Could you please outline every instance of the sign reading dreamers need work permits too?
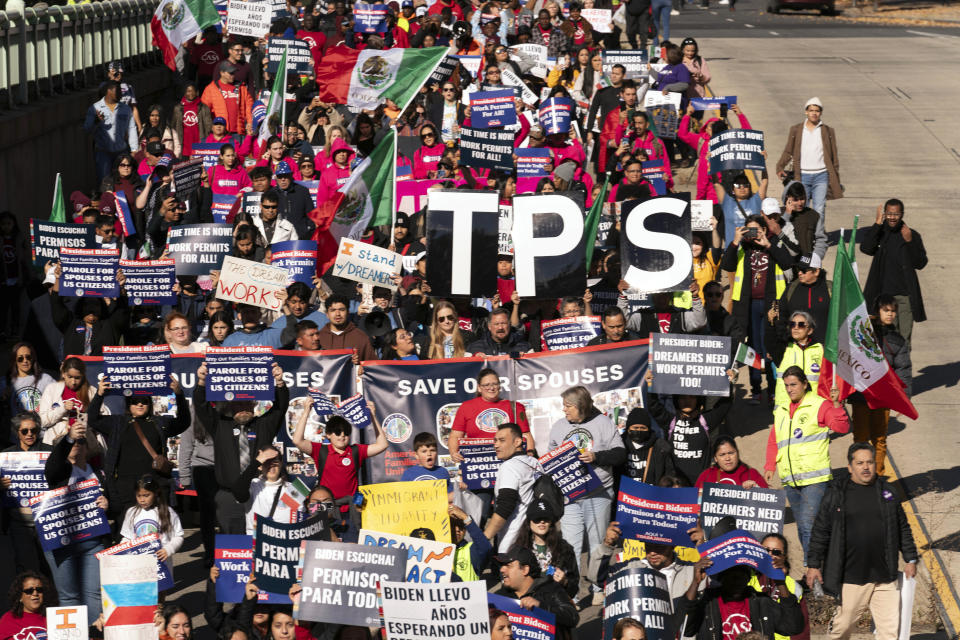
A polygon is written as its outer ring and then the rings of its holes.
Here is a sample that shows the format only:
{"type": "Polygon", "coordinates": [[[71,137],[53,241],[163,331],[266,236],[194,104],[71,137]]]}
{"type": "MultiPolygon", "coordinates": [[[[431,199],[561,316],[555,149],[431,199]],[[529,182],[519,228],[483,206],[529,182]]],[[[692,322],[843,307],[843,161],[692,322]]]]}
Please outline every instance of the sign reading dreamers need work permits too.
{"type": "Polygon", "coordinates": [[[219,276],[216,297],[220,299],[255,306],[279,312],[283,305],[281,297],[286,291],[289,275],[286,269],[225,255],[219,276]]]}
{"type": "Polygon", "coordinates": [[[341,240],[333,270],[333,275],[365,284],[370,284],[395,290],[397,286],[390,277],[399,274],[402,263],[402,256],[393,251],[343,237],[341,240]]]}
{"type": "Polygon", "coordinates": [[[703,487],[701,507],[701,526],[706,530],[714,526],[719,519],[728,516],[735,517],[737,528],[746,530],[760,540],[769,533],[783,534],[785,504],[785,491],[755,487],[749,489],[730,484],[706,483],[703,487]]]}
{"type": "Polygon", "coordinates": [[[730,365],[731,338],[726,336],[703,337],[687,335],[651,333],[650,338],[650,362],[653,374],[652,390],[658,394],[691,394],[713,396],[728,396],[731,388],[726,373],[730,365]]]}

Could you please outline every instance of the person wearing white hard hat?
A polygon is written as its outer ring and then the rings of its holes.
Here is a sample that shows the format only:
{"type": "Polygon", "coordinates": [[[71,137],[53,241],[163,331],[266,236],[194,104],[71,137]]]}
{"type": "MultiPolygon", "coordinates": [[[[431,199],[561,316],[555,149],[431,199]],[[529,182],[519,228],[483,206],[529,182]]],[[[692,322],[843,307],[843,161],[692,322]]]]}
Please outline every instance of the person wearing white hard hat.
{"type": "Polygon", "coordinates": [[[819,98],[813,96],[804,106],[806,117],[805,121],[790,128],[786,145],[776,167],[777,174],[782,179],[787,177],[787,167],[792,164],[792,178],[801,182],[805,188],[810,205],[823,219],[825,211],[825,201],[843,197],[843,188],[840,182],[838,148],[835,130],[821,122],[823,105],[819,98]]]}

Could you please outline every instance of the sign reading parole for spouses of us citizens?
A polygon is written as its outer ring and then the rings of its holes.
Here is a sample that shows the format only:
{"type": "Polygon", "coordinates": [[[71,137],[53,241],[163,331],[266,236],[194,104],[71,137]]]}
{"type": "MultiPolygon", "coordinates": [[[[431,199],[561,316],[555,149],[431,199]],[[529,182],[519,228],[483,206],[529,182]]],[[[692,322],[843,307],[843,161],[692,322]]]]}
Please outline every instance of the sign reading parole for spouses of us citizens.
{"type": "Polygon", "coordinates": [[[652,389],[656,394],[686,394],[728,397],[730,390],[730,384],[726,372],[730,365],[731,338],[726,336],[696,336],[684,334],[665,334],[653,333],[650,337],[651,367],[654,375],[652,389]]]}
{"type": "Polygon", "coordinates": [[[124,289],[131,304],[138,305],[156,305],[175,304],[178,298],[173,289],[176,279],[176,264],[174,259],[149,260],[145,261],[120,259],[120,267],[126,279],[124,289]]]}
{"type": "Polygon", "coordinates": [[[270,365],[274,358],[271,347],[246,346],[244,347],[209,347],[205,354],[205,361],[208,368],[206,382],[206,396],[208,401],[259,400],[273,400],[275,384],[270,365]]]}
{"type": "Polygon", "coordinates": [[[119,285],[116,278],[119,267],[119,250],[60,248],[61,274],[59,284],[59,295],[66,297],[117,297],[119,293],[119,285]]]}
{"type": "Polygon", "coordinates": [[[112,393],[121,393],[126,396],[137,395],[161,395],[169,393],[171,370],[171,353],[169,345],[150,345],[146,346],[103,346],[105,374],[109,379],[112,393]]]}

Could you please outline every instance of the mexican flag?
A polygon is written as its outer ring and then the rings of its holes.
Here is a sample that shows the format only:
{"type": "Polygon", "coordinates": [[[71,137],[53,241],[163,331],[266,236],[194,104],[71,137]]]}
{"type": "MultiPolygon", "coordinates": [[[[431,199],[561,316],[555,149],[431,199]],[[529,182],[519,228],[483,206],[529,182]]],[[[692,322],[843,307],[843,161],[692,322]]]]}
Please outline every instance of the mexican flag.
{"type": "Polygon", "coordinates": [[[361,109],[374,109],[386,99],[392,100],[403,110],[442,61],[447,51],[443,46],[420,49],[403,48],[386,50],[367,50],[359,51],[340,45],[330,49],[324,56],[322,65],[315,69],[316,81],[320,89],[319,96],[321,100],[338,103],[361,109]]]}
{"type": "Polygon", "coordinates": [[[336,196],[321,206],[334,208],[333,220],[330,226],[330,232],[339,247],[340,238],[360,239],[368,227],[392,224],[394,210],[394,191],[396,159],[396,129],[391,129],[368,156],[356,167],[348,180],[339,190],[336,196]]]}
{"type": "Polygon", "coordinates": [[[763,370],[764,366],[764,361],[754,349],[742,342],[739,346],[735,359],[735,361],[755,369],[763,370]]]}
{"type": "Polygon", "coordinates": [[[842,400],[855,391],[861,392],[870,408],[890,408],[915,420],[919,415],[904,391],[904,384],[890,367],[876,336],[868,314],[864,298],[852,267],[846,247],[840,241],[835,264],[833,290],[829,312],[822,369],[818,384],[818,393],[828,399],[832,387],[837,386],[842,400]]]}
{"type": "Polygon", "coordinates": [[[183,66],[182,57],[178,58],[178,53],[182,44],[202,32],[205,28],[219,23],[220,16],[212,0],[161,0],[151,20],[151,29],[153,36],[153,44],[162,51],[165,64],[172,70],[176,71],[183,66]]]}
{"type": "Polygon", "coordinates": [[[302,506],[305,500],[310,493],[310,489],[306,485],[300,477],[294,476],[287,485],[283,488],[279,500],[285,504],[290,509],[291,513],[296,513],[302,506]]]}
{"type": "Polygon", "coordinates": [[[62,181],[61,174],[58,173],[55,180],[55,188],[50,216],[49,217],[49,222],[59,222],[63,223],[68,222],[66,218],[66,208],[62,188],[62,181]]]}

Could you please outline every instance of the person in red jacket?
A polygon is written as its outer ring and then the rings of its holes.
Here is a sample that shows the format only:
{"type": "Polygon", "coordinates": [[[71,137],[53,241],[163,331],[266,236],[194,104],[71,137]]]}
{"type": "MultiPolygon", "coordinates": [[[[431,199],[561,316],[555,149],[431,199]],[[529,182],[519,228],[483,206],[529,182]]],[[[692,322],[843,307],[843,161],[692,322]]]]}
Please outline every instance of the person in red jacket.
{"type": "Polygon", "coordinates": [[[219,65],[220,73],[220,78],[207,85],[201,97],[201,102],[209,107],[214,117],[223,117],[226,121],[226,130],[232,133],[245,133],[247,123],[252,122],[252,108],[253,100],[246,86],[235,83],[234,78],[236,67],[230,63],[223,63],[219,65]]]}
{"type": "Polygon", "coordinates": [[[428,15],[441,15],[444,8],[449,8],[453,16],[458,20],[464,20],[464,15],[462,10],[458,3],[454,0],[447,2],[444,0],[437,0],[428,10],[428,15]]]}
{"type": "Polygon", "coordinates": [[[598,142],[600,146],[599,151],[599,166],[602,171],[609,171],[608,163],[615,150],[622,145],[629,148],[629,140],[617,140],[616,135],[618,127],[628,125],[630,121],[627,116],[638,107],[637,87],[635,82],[629,79],[623,81],[620,90],[621,106],[610,111],[604,120],[598,142]]]}
{"type": "Polygon", "coordinates": [[[702,489],[705,483],[722,483],[738,485],[748,489],[757,487],[768,488],[766,481],[758,471],[740,461],[738,448],[734,438],[724,435],[718,437],[713,444],[712,449],[713,466],[702,472],[696,481],[695,488],[702,489]]]}
{"type": "Polygon", "coordinates": [[[420,134],[422,145],[414,154],[413,165],[413,177],[418,180],[434,178],[438,164],[446,147],[438,137],[436,128],[431,124],[426,124],[421,127],[420,134]]]}
{"type": "Polygon", "coordinates": [[[323,32],[316,29],[316,17],[311,13],[307,13],[304,17],[302,23],[302,28],[296,34],[297,39],[305,41],[309,48],[316,68],[319,68],[321,63],[324,49],[327,43],[327,37],[323,32]]]}
{"type": "Polygon", "coordinates": [[[318,189],[317,202],[323,203],[332,198],[335,193],[346,183],[351,174],[350,161],[355,154],[352,148],[343,139],[339,138],[331,145],[330,154],[333,163],[322,171],[318,189]]]}
{"type": "Polygon", "coordinates": [[[247,172],[239,162],[239,158],[233,145],[228,143],[223,145],[220,150],[220,163],[211,168],[208,173],[208,184],[214,194],[237,195],[244,189],[251,186],[251,180],[247,172]]]}

